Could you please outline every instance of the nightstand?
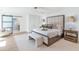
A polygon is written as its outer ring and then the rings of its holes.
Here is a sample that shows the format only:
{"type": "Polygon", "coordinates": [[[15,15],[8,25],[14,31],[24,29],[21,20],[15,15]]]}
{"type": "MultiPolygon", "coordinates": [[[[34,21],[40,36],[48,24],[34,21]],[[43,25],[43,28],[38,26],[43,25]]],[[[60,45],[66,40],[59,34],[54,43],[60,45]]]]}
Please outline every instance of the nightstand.
{"type": "Polygon", "coordinates": [[[78,41],[78,32],[73,30],[64,30],[64,39],[69,41],[77,43],[78,41]]]}

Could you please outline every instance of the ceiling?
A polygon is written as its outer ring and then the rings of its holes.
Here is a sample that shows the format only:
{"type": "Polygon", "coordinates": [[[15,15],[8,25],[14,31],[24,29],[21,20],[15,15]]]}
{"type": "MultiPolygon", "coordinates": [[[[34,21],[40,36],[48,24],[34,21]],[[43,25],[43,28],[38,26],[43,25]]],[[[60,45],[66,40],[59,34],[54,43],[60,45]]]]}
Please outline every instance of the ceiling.
{"type": "Polygon", "coordinates": [[[73,7],[73,8],[68,7],[70,8],[66,7],[37,7],[35,10],[34,7],[0,7],[0,14],[12,14],[17,15],[15,14],[20,15],[32,14],[45,15],[49,14],[60,13],[58,12],[62,13],[60,12],[65,12],[70,13],[68,12],[67,12],[68,8],[70,12],[73,10],[74,10],[78,11],[79,9],[78,7],[76,8],[73,7]]]}
{"type": "Polygon", "coordinates": [[[65,8],[61,7],[37,7],[37,9],[34,9],[34,7],[1,7],[0,9],[0,13],[4,13],[8,12],[9,14],[9,12],[20,13],[24,14],[25,13],[30,13],[41,14],[45,14],[56,13],[60,11],[63,11],[61,10],[65,8]]]}
{"type": "Polygon", "coordinates": [[[44,14],[56,13],[61,11],[65,8],[61,7],[39,7],[36,9],[35,9],[32,7],[31,9],[32,11],[37,13],[44,14]]]}

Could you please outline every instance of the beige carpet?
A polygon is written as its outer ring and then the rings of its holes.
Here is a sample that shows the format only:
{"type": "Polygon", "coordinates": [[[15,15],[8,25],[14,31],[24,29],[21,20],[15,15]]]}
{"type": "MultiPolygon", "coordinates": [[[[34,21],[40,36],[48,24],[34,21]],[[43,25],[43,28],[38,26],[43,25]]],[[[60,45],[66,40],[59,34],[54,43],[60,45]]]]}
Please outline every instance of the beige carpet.
{"type": "Polygon", "coordinates": [[[10,36],[6,37],[0,38],[0,51],[14,51],[18,50],[15,42],[13,36],[10,36]]]}
{"type": "Polygon", "coordinates": [[[39,47],[35,47],[35,41],[33,40],[29,40],[28,36],[29,35],[25,33],[23,34],[17,35],[5,37],[4,38],[0,38],[0,51],[79,51],[79,43],[74,43],[67,41],[63,39],[60,40],[53,44],[49,47],[48,47],[44,45],[43,45],[39,47]]]}
{"type": "Polygon", "coordinates": [[[29,40],[28,35],[26,34],[21,34],[23,35],[18,35],[14,37],[16,42],[16,44],[19,50],[24,51],[79,51],[79,43],[74,43],[67,41],[63,39],[60,40],[53,44],[49,47],[48,47],[44,45],[42,45],[42,46],[37,48],[36,46],[35,48],[35,44],[34,40],[29,40]]]}

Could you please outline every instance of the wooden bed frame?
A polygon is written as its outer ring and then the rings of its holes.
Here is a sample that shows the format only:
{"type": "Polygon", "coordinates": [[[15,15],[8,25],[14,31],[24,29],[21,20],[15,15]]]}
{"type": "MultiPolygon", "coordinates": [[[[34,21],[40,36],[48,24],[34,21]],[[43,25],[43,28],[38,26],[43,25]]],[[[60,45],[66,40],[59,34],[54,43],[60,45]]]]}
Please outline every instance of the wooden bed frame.
{"type": "Polygon", "coordinates": [[[49,46],[56,42],[57,41],[61,39],[61,36],[54,36],[56,37],[48,38],[48,43],[47,45],[44,41],[43,44],[45,44],[47,46],[49,46]]]}
{"type": "MultiPolygon", "coordinates": [[[[62,38],[63,38],[62,35],[60,36],[57,35],[57,36],[50,38],[47,36],[37,32],[33,31],[31,32],[34,32],[43,36],[47,37],[48,39],[48,44],[47,44],[44,42],[42,43],[46,45],[46,46],[50,46],[51,45],[62,38]]],[[[29,38],[31,38],[30,35],[29,38]]]]}
{"type": "Polygon", "coordinates": [[[64,29],[65,25],[64,27],[65,21],[65,16],[63,15],[58,15],[56,16],[49,16],[54,18],[57,17],[61,17],[62,16],[63,18],[63,25],[62,23],[63,27],[63,32],[61,36],[58,36],[58,35],[54,37],[50,38],[48,36],[48,44],[44,43],[46,46],[50,46],[51,45],[57,41],[64,37],[64,29]]]}
{"type": "Polygon", "coordinates": [[[54,37],[50,38],[49,37],[37,32],[33,31],[31,32],[34,32],[38,34],[42,35],[48,38],[48,44],[47,44],[43,42],[46,46],[50,46],[51,45],[57,41],[64,37],[64,25],[65,21],[64,23],[65,17],[64,15],[58,15],[56,16],[50,16],[54,18],[55,17],[61,17],[62,16],[63,18],[63,25],[62,23],[63,27],[63,32],[60,36],[58,35],[54,37]]]}

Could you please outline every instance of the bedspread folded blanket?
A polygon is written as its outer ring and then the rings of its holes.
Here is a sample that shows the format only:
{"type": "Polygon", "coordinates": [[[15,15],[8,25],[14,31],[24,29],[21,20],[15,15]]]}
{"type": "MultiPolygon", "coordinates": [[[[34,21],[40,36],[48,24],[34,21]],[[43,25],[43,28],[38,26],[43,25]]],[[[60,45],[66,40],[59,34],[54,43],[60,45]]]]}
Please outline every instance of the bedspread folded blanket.
{"type": "Polygon", "coordinates": [[[28,35],[35,39],[41,39],[42,37],[42,36],[36,33],[33,32],[28,35]]]}
{"type": "Polygon", "coordinates": [[[40,30],[42,29],[36,28],[38,29],[33,29],[33,32],[36,32],[46,36],[50,38],[54,37],[58,35],[61,35],[62,31],[57,29],[49,29],[46,31],[40,30]]]}

